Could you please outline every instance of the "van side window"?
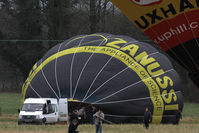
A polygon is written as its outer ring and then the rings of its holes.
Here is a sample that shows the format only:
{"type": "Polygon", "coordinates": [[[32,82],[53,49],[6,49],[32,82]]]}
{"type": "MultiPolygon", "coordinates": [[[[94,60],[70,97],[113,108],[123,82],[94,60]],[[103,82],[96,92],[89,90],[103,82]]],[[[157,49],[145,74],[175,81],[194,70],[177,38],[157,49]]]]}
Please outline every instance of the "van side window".
{"type": "Polygon", "coordinates": [[[46,114],[50,114],[56,112],[56,105],[54,104],[47,104],[49,105],[44,105],[43,113],[46,114]]]}
{"type": "Polygon", "coordinates": [[[50,104],[49,109],[49,113],[54,113],[56,110],[56,106],[54,104],[50,104]]]}

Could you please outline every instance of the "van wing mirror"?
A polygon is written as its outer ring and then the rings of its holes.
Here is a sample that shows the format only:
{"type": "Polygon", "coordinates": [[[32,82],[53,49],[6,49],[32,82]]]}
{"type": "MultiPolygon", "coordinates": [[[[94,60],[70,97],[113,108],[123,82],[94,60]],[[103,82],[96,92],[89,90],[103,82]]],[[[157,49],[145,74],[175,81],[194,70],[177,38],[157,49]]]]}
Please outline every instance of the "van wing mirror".
{"type": "Polygon", "coordinates": [[[20,109],[16,110],[19,112],[17,113],[20,113],[20,109]]]}

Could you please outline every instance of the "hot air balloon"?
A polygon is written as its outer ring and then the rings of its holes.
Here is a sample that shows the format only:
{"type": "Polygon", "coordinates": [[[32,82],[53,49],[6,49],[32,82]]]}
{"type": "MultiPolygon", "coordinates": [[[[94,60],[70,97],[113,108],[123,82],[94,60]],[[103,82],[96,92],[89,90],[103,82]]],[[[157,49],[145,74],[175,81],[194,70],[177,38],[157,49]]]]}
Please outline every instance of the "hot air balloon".
{"type": "Polygon", "coordinates": [[[166,56],[159,52],[154,48],[148,44],[141,42],[129,37],[120,35],[114,35],[103,33],[95,33],[97,34],[75,36],[51,48],[33,67],[26,81],[23,86],[22,97],[23,95],[22,102],[27,98],[35,98],[39,97],[44,98],[68,98],[71,104],[83,103],[99,107],[104,111],[106,120],[116,123],[127,122],[142,122],[144,113],[146,106],[150,109],[153,115],[152,122],[157,123],[167,123],[172,122],[175,118],[175,111],[183,109],[183,97],[181,91],[179,76],[166,56]]]}
{"type": "Polygon", "coordinates": [[[189,76],[199,89],[199,53],[198,55],[199,49],[199,0],[140,0],[111,0],[136,26],[140,29],[152,40],[163,50],[176,60],[179,63],[189,72],[189,76]]]}

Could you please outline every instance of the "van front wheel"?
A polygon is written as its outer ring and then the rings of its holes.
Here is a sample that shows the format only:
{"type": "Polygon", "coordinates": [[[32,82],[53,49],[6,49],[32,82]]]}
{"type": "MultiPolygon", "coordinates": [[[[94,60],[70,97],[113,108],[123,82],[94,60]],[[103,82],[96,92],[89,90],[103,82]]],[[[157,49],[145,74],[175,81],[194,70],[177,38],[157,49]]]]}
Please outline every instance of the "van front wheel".
{"type": "Polygon", "coordinates": [[[22,125],[23,123],[24,122],[18,121],[18,125],[22,125]]]}
{"type": "Polygon", "coordinates": [[[46,123],[46,118],[43,118],[42,121],[43,124],[46,123]]]}

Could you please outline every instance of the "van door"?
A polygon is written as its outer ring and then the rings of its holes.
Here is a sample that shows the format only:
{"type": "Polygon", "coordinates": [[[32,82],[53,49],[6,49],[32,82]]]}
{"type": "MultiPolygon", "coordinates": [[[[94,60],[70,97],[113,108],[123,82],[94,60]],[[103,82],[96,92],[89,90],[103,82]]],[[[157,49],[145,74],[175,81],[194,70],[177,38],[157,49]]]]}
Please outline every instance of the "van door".
{"type": "Polygon", "coordinates": [[[59,106],[58,104],[59,108],[59,121],[68,121],[68,102],[67,98],[62,98],[60,99],[59,100],[59,106]]]}
{"type": "Polygon", "coordinates": [[[47,108],[47,111],[44,115],[44,116],[46,119],[46,123],[56,123],[58,120],[58,115],[57,108],[55,104],[49,104],[47,108]]]}

